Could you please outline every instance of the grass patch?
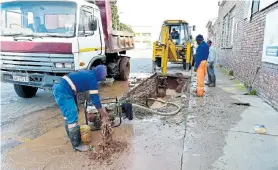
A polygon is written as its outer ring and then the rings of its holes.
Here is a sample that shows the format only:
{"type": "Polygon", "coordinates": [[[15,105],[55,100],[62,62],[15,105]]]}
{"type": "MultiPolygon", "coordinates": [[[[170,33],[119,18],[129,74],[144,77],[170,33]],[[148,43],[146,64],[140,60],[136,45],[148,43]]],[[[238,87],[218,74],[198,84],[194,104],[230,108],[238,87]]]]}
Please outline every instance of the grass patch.
{"type": "Polygon", "coordinates": [[[256,89],[252,89],[252,90],[245,94],[248,95],[257,95],[257,93],[256,89]]]}
{"type": "Polygon", "coordinates": [[[235,88],[243,92],[246,92],[246,89],[244,85],[240,83],[236,83],[235,85],[234,83],[235,88]]]}
{"type": "Polygon", "coordinates": [[[231,70],[227,73],[231,76],[235,75],[234,74],[233,70],[231,70]]]}
{"type": "Polygon", "coordinates": [[[236,84],[241,84],[241,82],[239,80],[235,79],[232,81],[236,84]]]}
{"type": "Polygon", "coordinates": [[[220,70],[224,73],[224,75],[228,76],[229,74],[229,73],[225,68],[221,67],[220,66],[220,70]]]}
{"type": "Polygon", "coordinates": [[[248,87],[248,83],[246,82],[244,82],[244,86],[247,87],[248,87]]]}

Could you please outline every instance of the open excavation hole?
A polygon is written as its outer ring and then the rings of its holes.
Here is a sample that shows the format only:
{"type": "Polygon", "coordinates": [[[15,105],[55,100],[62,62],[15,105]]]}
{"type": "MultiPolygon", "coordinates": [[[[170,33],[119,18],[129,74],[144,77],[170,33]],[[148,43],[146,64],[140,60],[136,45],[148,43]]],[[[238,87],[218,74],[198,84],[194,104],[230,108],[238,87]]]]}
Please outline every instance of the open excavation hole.
{"type": "MultiPolygon", "coordinates": [[[[157,102],[151,101],[149,101],[147,106],[147,100],[150,98],[161,99],[165,101],[167,101],[172,97],[177,95],[181,95],[186,92],[188,91],[189,77],[187,77],[180,73],[175,73],[177,74],[168,74],[166,80],[165,78],[166,85],[167,83],[165,96],[162,97],[159,93],[159,86],[161,79],[160,80],[161,75],[155,74],[151,76],[143,81],[138,85],[132,89],[127,93],[120,99],[123,102],[125,102],[139,105],[148,107],[149,106],[153,106],[157,102]]],[[[160,106],[155,106],[152,108],[158,108],[163,105],[158,105],[160,106]]],[[[135,115],[136,117],[136,112],[135,115]]]]}
{"type": "MultiPolygon", "coordinates": [[[[163,115],[163,113],[169,117],[175,115],[181,111],[183,107],[186,103],[181,96],[185,94],[188,90],[190,77],[186,77],[181,74],[167,75],[167,78],[165,80],[167,85],[166,94],[162,99],[158,97],[159,74],[154,74],[141,82],[120,98],[120,103],[131,103],[134,116],[139,119],[149,116],[154,114],[163,115]],[[146,103],[149,98],[160,99],[169,102],[175,103],[177,105],[158,104],[160,102],[154,101],[146,103]],[[156,108],[152,107],[156,105],[156,108]],[[137,107],[134,106],[137,105],[137,107]]],[[[102,138],[98,145],[94,147],[92,152],[89,154],[91,159],[101,162],[101,163],[106,162],[109,164],[112,156],[116,153],[120,154],[127,149],[128,143],[124,140],[112,139],[113,134],[111,132],[111,138],[102,138]]],[[[102,134],[107,133],[102,128],[102,134]]],[[[106,128],[109,132],[110,130],[112,126],[109,126],[110,128],[106,128]]],[[[111,109],[112,113],[116,110],[111,109]]],[[[116,117],[115,120],[117,121],[119,117],[116,117]]]]}
{"type": "MultiPolygon", "coordinates": [[[[160,74],[154,74],[149,77],[144,79],[137,85],[131,89],[126,93],[119,99],[119,103],[128,103],[132,104],[133,113],[138,119],[138,115],[142,116],[152,114],[158,114],[152,110],[160,112],[169,113],[178,109],[179,107],[175,105],[154,100],[149,100],[150,98],[155,99],[162,100],[168,102],[174,102],[173,100],[176,96],[180,96],[184,95],[184,93],[188,91],[190,76],[185,76],[181,73],[177,73],[175,74],[168,74],[164,80],[166,84],[166,89],[165,94],[161,96],[158,92],[160,91],[159,87],[161,79],[160,74]]],[[[110,120],[113,121],[113,125],[117,126],[122,123],[120,117],[126,117],[125,113],[122,112],[122,108],[117,104],[115,103],[115,99],[108,98],[110,100],[102,100],[104,106],[108,112],[111,118],[110,120]]],[[[98,111],[92,106],[86,107],[87,114],[88,124],[93,124],[90,122],[99,122],[99,115],[94,115],[98,111]]],[[[94,130],[100,129],[100,124],[96,123],[93,123],[95,127],[94,130]]]]}

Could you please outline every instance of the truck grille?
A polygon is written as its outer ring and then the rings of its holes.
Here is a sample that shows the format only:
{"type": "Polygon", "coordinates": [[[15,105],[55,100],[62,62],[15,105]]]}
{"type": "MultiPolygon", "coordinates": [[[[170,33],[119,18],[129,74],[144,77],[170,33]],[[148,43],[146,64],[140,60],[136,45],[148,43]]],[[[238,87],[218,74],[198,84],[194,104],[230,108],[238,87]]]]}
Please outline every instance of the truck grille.
{"type": "Polygon", "coordinates": [[[73,54],[53,54],[31,53],[17,53],[5,52],[1,52],[0,55],[1,66],[1,70],[10,71],[15,71],[34,72],[38,72],[59,73],[63,73],[72,72],[74,69],[74,58],[73,54]],[[57,68],[55,67],[55,63],[70,63],[72,64],[72,68],[57,68]]]}

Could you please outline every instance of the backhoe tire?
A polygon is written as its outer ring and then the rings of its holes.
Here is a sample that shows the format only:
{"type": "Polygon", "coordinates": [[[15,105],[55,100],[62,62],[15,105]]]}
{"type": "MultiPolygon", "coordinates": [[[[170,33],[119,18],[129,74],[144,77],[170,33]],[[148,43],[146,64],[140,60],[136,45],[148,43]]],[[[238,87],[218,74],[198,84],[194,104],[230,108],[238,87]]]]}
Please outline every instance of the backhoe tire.
{"type": "Polygon", "coordinates": [[[161,58],[156,58],[155,62],[156,66],[161,67],[161,61],[162,63],[161,58]]]}
{"type": "Polygon", "coordinates": [[[35,95],[38,90],[38,88],[36,87],[27,86],[14,84],[14,89],[16,93],[19,97],[26,98],[32,98],[34,95],[35,97],[35,95]]]}
{"type": "Polygon", "coordinates": [[[183,69],[186,70],[187,66],[186,61],[184,58],[182,63],[183,65],[183,69]]]}
{"type": "Polygon", "coordinates": [[[122,57],[120,61],[119,68],[119,80],[124,81],[128,80],[129,79],[130,69],[130,62],[128,57],[122,57]]]}

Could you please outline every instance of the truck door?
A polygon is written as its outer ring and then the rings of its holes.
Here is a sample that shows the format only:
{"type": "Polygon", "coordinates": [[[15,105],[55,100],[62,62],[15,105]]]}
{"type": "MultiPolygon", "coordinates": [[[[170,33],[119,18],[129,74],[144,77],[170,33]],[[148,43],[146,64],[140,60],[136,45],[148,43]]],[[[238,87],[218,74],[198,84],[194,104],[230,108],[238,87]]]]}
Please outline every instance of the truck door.
{"type": "MultiPolygon", "coordinates": [[[[87,67],[91,60],[93,58],[97,56],[101,53],[102,48],[102,44],[101,42],[99,29],[98,28],[94,31],[90,30],[89,24],[92,20],[96,19],[99,21],[99,19],[94,17],[98,16],[100,15],[95,15],[100,12],[96,9],[94,9],[91,7],[84,6],[81,8],[78,29],[78,34],[79,56],[78,61],[79,59],[79,63],[85,63],[85,65],[79,67],[80,69],[85,68],[87,67]]],[[[98,24],[102,23],[101,22],[97,22],[97,24],[98,24]]],[[[96,27],[99,28],[99,26],[99,25],[96,27]]]]}

